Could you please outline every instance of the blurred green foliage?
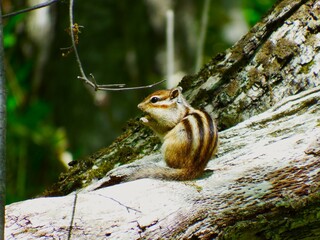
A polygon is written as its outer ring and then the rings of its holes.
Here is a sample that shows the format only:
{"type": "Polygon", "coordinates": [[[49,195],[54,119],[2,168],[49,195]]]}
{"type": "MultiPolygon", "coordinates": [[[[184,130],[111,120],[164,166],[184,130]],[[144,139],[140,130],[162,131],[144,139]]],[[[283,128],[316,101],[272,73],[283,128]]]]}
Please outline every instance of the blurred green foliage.
{"type": "Polygon", "coordinates": [[[266,13],[268,9],[269,11],[275,2],[275,0],[242,0],[243,13],[247,22],[248,22],[249,26],[253,26],[256,22],[258,22],[266,13]]]}
{"type": "MultiPolygon", "coordinates": [[[[70,151],[75,158],[91,153],[108,144],[119,134],[126,120],[139,114],[135,105],[147,94],[155,89],[126,92],[118,92],[108,93],[105,103],[101,105],[95,104],[87,90],[76,78],[79,72],[72,54],[66,58],[62,58],[60,48],[70,46],[70,39],[65,30],[68,25],[68,1],[62,1],[52,9],[56,16],[55,30],[50,37],[55,37],[50,49],[49,61],[44,68],[42,80],[38,91],[34,91],[32,86],[38,57],[36,48],[31,47],[25,27],[26,14],[18,15],[4,21],[4,31],[5,63],[7,89],[7,203],[13,202],[32,197],[40,193],[48,186],[57,180],[59,173],[65,169],[59,160],[65,151],[70,151]]],[[[130,86],[135,86],[153,83],[163,78],[163,67],[159,62],[165,43],[165,29],[158,30],[150,20],[152,15],[144,0],[133,3],[128,1],[101,0],[94,3],[90,1],[75,1],[75,21],[84,27],[80,36],[79,51],[85,71],[92,72],[100,84],[113,83],[125,83],[130,86]]],[[[174,4],[175,18],[175,50],[184,74],[193,74],[195,59],[195,44],[201,20],[203,1],[187,0],[175,0],[174,4]],[[188,25],[185,19],[189,19],[188,25]]],[[[204,52],[204,62],[231,45],[224,40],[223,29],[229,18],[227,9],[236,2],[232,0],[224,1],[211,1],[207,34],[204,52]]],[[[241,7],[248,24],[252,27],[271,6],[274,0],[261,0],[257,1],[243,0],[241,7]]],[[[23,7],[24,1],[5,0],[11,4],[13,9],[23,7]]]]}
{"type": "Polygon", "coordinates": [[[64,130],[55,126],[52,120],[52,106],[31,93],[30,86],[28,80],[32,74],[34,63],[33,59],[24,59],[18,46],[19,42],[19,35],[16,34],[16,27],[23,22],[25,16],[19,15],[9,19],[5,24],[4,33],[5,66],[7,85],[7,153],[7,190],[6,199],[7,203],[17,201],[34,196],[43,190],[47,186],[56,180],[59,174],[63,169],[57,160],[62,152],[66,150],[67,144],[66,135],[64,130]]]}

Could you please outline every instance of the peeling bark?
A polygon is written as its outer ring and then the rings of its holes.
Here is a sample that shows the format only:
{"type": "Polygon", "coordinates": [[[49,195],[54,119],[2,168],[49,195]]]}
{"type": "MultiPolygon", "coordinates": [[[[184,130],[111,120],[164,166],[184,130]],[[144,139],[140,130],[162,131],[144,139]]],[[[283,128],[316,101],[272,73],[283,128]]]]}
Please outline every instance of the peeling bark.
{"type": "MultiPolygon", "coordinates": [[[[181,83],[186,97],[193,106],[203,108],[216,117],[220,131],[224,130],[268,109],[284,98],[319,85],[319,72],[320,22],[319,18],[320,14],[319,1],[293,0],[284,0],[279,2],[261,22],[257,24],[237,43],[224,53],[217,56],[210,62],[195,76],[186,76],[181,83]]],[[[71,169],[60,177],[60,181],[48,191],[45,195],[64,195],[90,184],[92,180],[101,178],[115,166],[133,161],[158,151],[161,145],[157,137],[152,134],[150,130],[142,126],[136,119],[128,123],[127,130],[110,146],[86,158],[74,161],[71,169]]]]}
{"type": "MultiPolygon", "coordinates": [[[[320,120],[320,88],[317,87],[288,99],[265,112],[249,119],[221,133],[221,147],[217,158],[209,163],[206,174],[202,179],[184,182],[169,182],[150,179],[145,179],[116,185],[93,191],[91,190],[109,179],[110,175],[116,176],[130,170],[129,165],[115,170],[105,178],[81,191],[64,197],[49,198],[41,198],[13,204],[7,207],[6,233],[7,239],[48,238],[59,238],[66,239],[69,234],[75,239],[136,239],[189,239],[193,238],[204,239],[266,239],[270,238],[289,239],[301,239],[309,237],[320,238],[320,154],[320,120]]],[[[145,157],[138,162],[130,165],[140,166],[154,164],[162,157],[158,154],[145,157]]]]}
{"type": "Polygon", "coordinates": [[[161,155],[157,151],[160,145],[148,131],[136,122],[132,122],[127,131],[111,146],[85,160],[76,162],[71,169],[52,190],[51,194],[73,193],[68,196],[40,198],[13,204],[7,206],[6,225],[6,239],[43,238],[104,239],[313,239],[320,238],[320,67],[320,1],[284,0],[278,3],[263,21],[259,23],[233,47],[212,60],[195,76],[185,77],[181,84],[193,106],[204,108],[218,119],[220,130],[220,148],[217,157],[209,162],[204,176],[194,181],[179,182],[145,179],[119,184],[121,178],[142,167],[163,163],[161,155]],[[123,165],[107,173],[118,161],[123,165]],[[125,165],[135,159],[140,160],[125,165]],[[106,187],[97,190],[101,185],[106,187]]]}

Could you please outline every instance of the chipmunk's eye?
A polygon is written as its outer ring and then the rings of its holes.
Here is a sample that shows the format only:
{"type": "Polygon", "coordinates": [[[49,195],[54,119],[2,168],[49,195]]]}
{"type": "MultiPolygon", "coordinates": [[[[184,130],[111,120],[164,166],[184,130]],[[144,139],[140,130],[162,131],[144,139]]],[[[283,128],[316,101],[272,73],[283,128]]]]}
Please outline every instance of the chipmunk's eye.
{"type": "Polygon", "coordinates": [[[152,97],[150,100],[151,103],[155,103],[159,101],[161,99],[158,97],[152,97]]]}

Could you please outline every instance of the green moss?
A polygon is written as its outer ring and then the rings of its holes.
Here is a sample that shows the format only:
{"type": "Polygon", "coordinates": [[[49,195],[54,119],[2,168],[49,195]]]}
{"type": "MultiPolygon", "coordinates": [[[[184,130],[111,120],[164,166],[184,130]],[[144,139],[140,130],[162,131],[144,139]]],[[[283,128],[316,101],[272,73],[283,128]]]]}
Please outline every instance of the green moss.
{"type": "Polygon", "coordinates": [[[240,89],[239,82],[237,80],[233,79],[228,85],[225,90],[226,94],[227,94],[232,98],[233,98],[237,95],[239,94],[240,89]]]}
{"type": "Polygon", "coordinates": [[[88,183],[84,185],[86,185],[90,183],[92,179],[99,179],[103,178],[106,174],[108,172],[114,168],[115,164],[113,161],[103,161],[103,162],[100,166],[93,169],[87,171],[86,177],[86,181],[84,182],[88,183]]]}
{"type": "Polygon", "coordinates": [[[70,169],[65,173],[61,174],[57,183],[43,193],[44,196],[50,196],[65,195],[71,192],[84,187],[91,183],[93,179],[99,179],[105,176],[108,172],[114,168],[114,166],[129,163],[141,157],[145,154],[150,154],[158,150],[161,145],[159,139],[152,134],[151,130],[142,125],[138,120],[130,120],[127,124],[126,128],[123,134],[116,139],[109,147],[101,149],[92,155],[72,162],[70,169]]]}
{"type": "Polygon", "coordinates": [[[314,60],[310,61],[309,63],[302,65],[302,66],[299,72],[300,73],[306,74],[310,73],[310,71],[311,67],[315,64],[314,60]]]}
{"type": "Polygon", "coordinates": [[[222,112],[219,117],[219,122],[222,128],[225,129],[235,125],[236,123],[240,122],[238,111],[234,106],[229,105],[226,110],[222,112]]]}
{"type": "Polygon", "coordinates": [[[220,105],[223,106],[227,106],[231,101],[231,99],[229,95],[224,92],[222,92],[219,96],[218,98],[219,100],[220,105]]]}

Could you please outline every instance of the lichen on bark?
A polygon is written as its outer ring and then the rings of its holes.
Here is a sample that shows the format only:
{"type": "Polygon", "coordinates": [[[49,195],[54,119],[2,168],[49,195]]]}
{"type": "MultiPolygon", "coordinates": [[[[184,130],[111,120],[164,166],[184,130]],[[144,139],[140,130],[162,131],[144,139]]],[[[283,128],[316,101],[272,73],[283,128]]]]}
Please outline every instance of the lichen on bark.
{"type": "MultiPolygon", "coordinates": [[[[203,67],[197,75],[185,77],[180,84],[184,90],[184,94],[194,107],[204,108],[217,119],[220,131],[227,129],[247,119],[268,109],[286,97],[317,86],[319,82],[320,66],[319,68],[320,56],[319,51],[320,41],[319,5],[317,1],[293,0],[283,0],[278,3],[262,21],[257,24],[237,43],[224,53],[219,54],[203,67]]],[[[111,145],[88,157],[75,161],[69,171],[62,174],[58,183],[46,192],[46,195],[63,195],[86,186],[94,180],[101,178],[115,166],[138,159],[145,155],[159,151],[160,144],[157,138],[147,129],[139,124],[138,119],[130,121],[124,133],[111,145]]]]}

